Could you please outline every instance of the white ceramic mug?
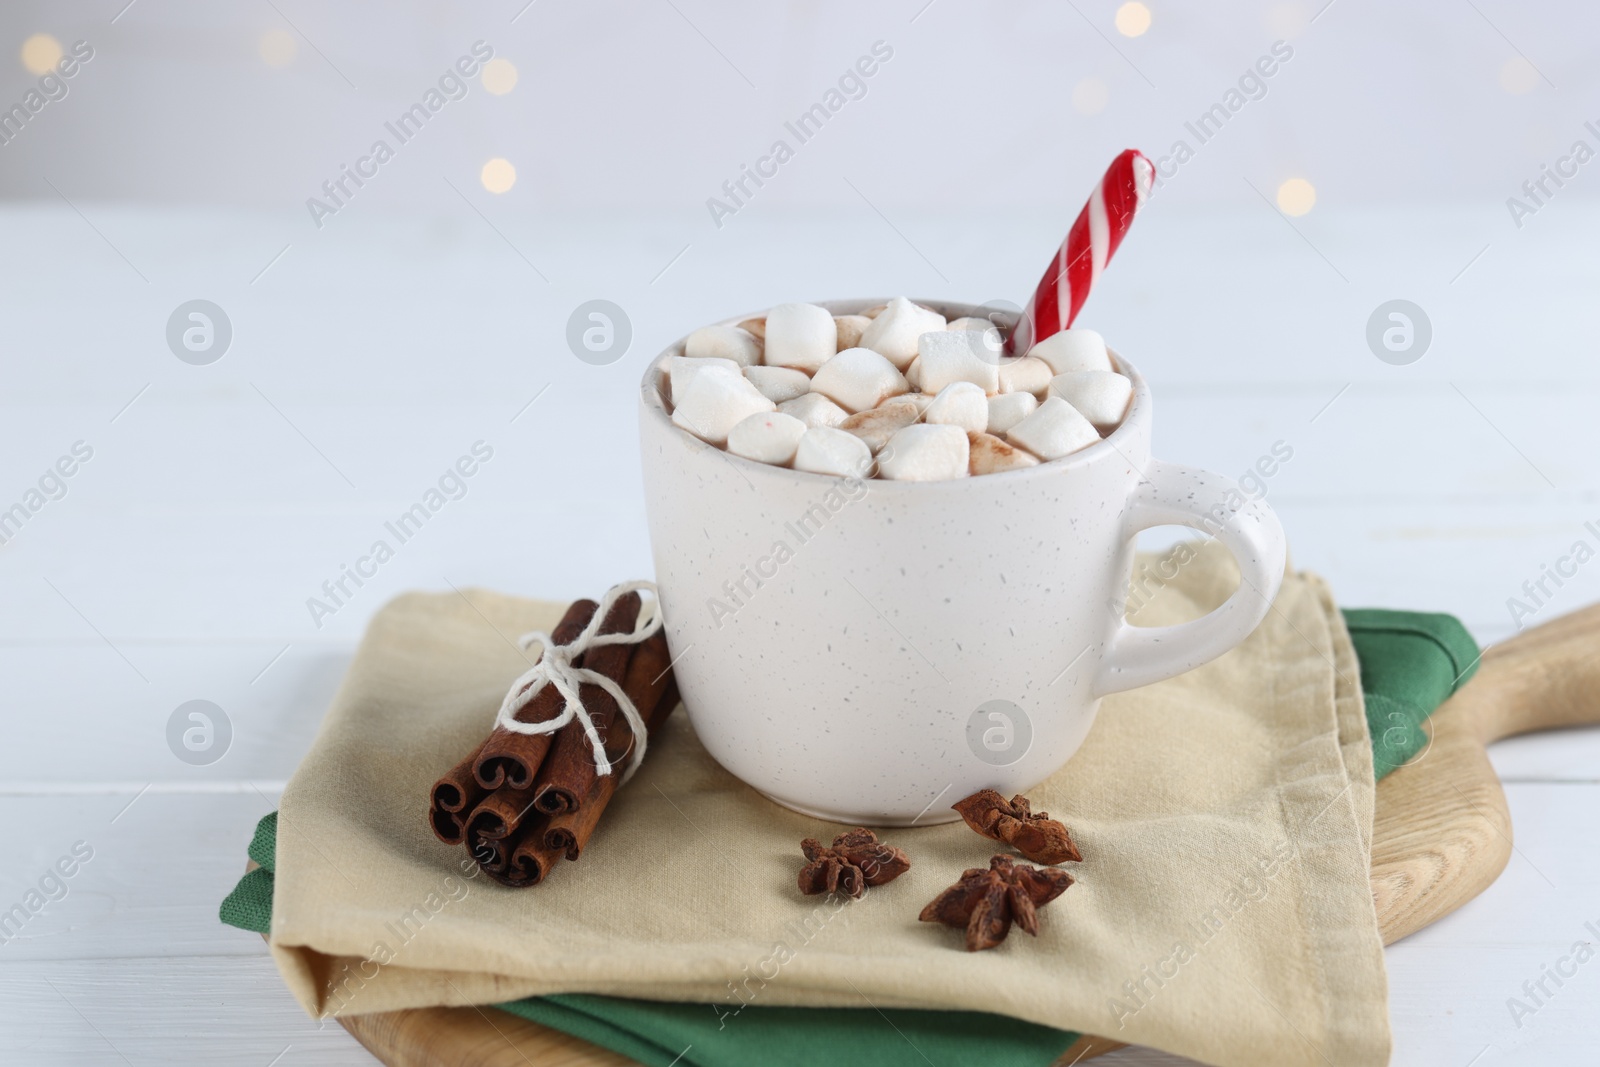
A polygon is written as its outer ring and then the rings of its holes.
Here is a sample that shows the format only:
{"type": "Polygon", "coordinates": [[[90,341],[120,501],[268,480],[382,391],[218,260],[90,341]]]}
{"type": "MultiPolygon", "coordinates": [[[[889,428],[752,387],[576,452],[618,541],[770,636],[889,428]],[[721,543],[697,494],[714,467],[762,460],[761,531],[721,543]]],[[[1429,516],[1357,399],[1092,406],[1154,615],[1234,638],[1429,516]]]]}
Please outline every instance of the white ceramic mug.
{"type": "MultiPolygon", "coordinates": [[[[842,479],[747,461],[706,444],[669,422],[659,359],[682,352],[681,340],[652,362],[641,386],[641,444],[649,527],[668,640],[686,712],[709,754],[735,775],[783,806],[845,824],[895,826],[951,821],[950,804],[984,787],[1022,793],[1063,766],[1082,744],[1104,695],[1165,679],[1210,661],[1242,641],[1264,617],[1283,580],[1286,542],[1271,509],[1222,476],[1150,458],[1152,400],[1146,382],[1126,360],[1115,358],[1135,387],[1127,417],[1108,438],[1067,458],[1009,472],[935,482],[842,479]],[[1109,606],[1123,602],[1138,531],[1167,524],[1189,525],[1217,537],[1237,558],[1243,581],[1233,597],[1203,618],[1171,627],[1133,628],[1109,606]]],[[[975,306],[925,301],[951,318],[984,312],[975,306]]],[[[844,315],[883,301],[841,301],[824,306],[844,315]]]]}

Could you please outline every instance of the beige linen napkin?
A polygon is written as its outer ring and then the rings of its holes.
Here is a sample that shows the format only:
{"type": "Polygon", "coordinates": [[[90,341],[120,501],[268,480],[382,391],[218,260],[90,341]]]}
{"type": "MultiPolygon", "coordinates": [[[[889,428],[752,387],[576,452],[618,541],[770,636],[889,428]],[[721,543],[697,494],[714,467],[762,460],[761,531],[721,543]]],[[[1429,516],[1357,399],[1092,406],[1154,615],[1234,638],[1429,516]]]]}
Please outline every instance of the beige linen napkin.
{"type": "MultiPolygon", "coordinates": [[[[909,873],[853,902],[798,894],[801,837],[829,837],[843,828],[779,808],[723,771],[703,751],[681,710],[669,720],[636,778],[619,794],[583,858],[531,890],[499,888],[431,835],[424,821],[431,782],[486,734],[506,687],[527,665],[512,643],[521,631],[551,628],[562,606],[482,592],[401,595],[376,614],[311,751],[282,796],[271,946],[290,989],[313,1014],[362,1013],[436,1004],[493,1003],[541,993],[582,992],[708,1003],[721,1015],[747,1004],[975,1009],[1160,1048],[1217,1064],[1344,1065],[1388,1062],[1386,981],[1368,874],[1374,783],[1353,647],[1323,582],[1291,573],[1268,619],[1240,648],[1189,674],[1106,701],[1084,747],[1062,771],[1029,792],[1035,804],[1068,822],[1086,859],[1070,868],[1078,883],[1044,910],[1037,939],[1016,930],[997,950],[967,954],[958,931],[917,921],[922,905],[1001,848],[959,824],[883,832],[914,861],[909,873]]],[[[1231,559],[1211,545],[1198,551],[1138,616],[1143,625],[1181,621],[1220,603],[1238,582],[1231,559]]]]}

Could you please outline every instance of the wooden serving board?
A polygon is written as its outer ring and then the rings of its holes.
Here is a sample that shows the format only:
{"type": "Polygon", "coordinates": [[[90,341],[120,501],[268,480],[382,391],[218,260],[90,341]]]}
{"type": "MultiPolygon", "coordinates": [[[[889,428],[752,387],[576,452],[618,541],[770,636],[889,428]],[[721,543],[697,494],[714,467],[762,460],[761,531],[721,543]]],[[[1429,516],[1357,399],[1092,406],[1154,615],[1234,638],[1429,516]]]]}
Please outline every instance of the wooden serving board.
{"type": "MultiPolygon", "coordinates": [[[[1487,888],[1506,866],[1512,851],[1512,828],[1504,794],[1485,750],[1491,742],[1523,732],[1600,723],[1600,604],[1528,631],[1486,651],[1477,675],[1430,718],[1430,745],[1378,784],[1371,878],[1380,932],[1389,945],[1459,908],[1487,888]]],[[[633,1060],[494,1008],[429,1008],[343,1017],[337,1021],[388,1067],[627,1067],[633,1060]]],[[[1062,1067],[1123,1046],[1109,1039],[1085,1036],[1059,1058],[1062,1067]]]]}

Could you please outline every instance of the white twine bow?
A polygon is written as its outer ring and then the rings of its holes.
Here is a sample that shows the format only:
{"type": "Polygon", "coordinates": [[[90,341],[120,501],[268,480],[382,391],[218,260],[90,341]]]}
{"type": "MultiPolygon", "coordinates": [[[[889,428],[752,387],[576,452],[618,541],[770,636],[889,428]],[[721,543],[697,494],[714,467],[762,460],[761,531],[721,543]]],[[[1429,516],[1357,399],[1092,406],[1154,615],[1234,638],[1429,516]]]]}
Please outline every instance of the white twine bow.
{"type": "Polygon", "coordinates": [[[496,716],[495,725],[513,732],[532,735],[554,733],[577,717],[591,743],[598,775],[607,776],[613,772],[601,737],[577,693],[583,683],[598,685],[612,697],[633,734],[632,758],[621,780],[624,784],[638,767],[647,747],[646,730],[637,708],[616,682],[600,673],[574,665],[586,650],[605,645],[640,643],[657,632],[662,626],[659,597],[654,583],[642,580],[620,583],[607,590],[587,627],[568,645],[557,645],[549,634],[537,630],[520,636],[518,644],[524,651],[537,644],[543,649],[539,661],[512,684],[496,716]],[[598,633],[615,602],[622,596],[641,589],[651,592],[650,615],[643,626],[632,631],[603,635],[598,633]],[[552,719],[531,723],[518,721],[516,717],[547,684],[555,687],[565,701],[561,713],[552,719]]]}

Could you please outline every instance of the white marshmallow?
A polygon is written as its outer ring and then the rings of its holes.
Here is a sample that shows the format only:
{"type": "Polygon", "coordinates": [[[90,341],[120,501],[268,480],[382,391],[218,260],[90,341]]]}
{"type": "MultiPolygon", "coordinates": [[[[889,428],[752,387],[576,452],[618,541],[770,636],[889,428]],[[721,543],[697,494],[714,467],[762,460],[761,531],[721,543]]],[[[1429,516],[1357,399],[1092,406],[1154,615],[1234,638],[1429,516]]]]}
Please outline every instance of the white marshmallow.
{"type": "Polygon", "coordinates": [[[872,320],[866,315],[835,316],[836,336],[836,349],[842,351],[848,348],[859,347],[862,334],[872,320]]]}
{"type": "Polygon", "coordinates": [[[662,366],[668,375],[670,395],[674,403],[685,394],[692,379],[704,372],[718,373],[727,376],[741,376],[741,367],[731,360],[719,358],[693,358],[682,356],[671,356],[662,361],[662,366]]]}
{"type": "Polygon", "coordinates": [[[846,419],[849,413],[821,394],[808,392],[791,400],[780,402],[777,410],[799,419],[808,427],[836,427],[846,419]]]}
{"type": "Polygon", "coordinates": [[[742,420],[752,414],[775,411],[775,404],[741,376],[732,376],[721,373],[701,373],[694,376],[675,405],[672,415],[673,422],[704,440],[720,446],[726,443],[729,431],[742,420]]]}
{"type": "Polygon", "coordinates": [[[921,387],[920,382],[920,356],[913,360],[903,373],[912,389],[920,391],[921,387]]]}
{"type": "Polygon", "coordinates": [[[1004,336],[990,319],[982,317],[965,317],[950,321],[946,328],[947,332],[966,332],[983,334],[986,348],[998,348],[1004,345],[1004,336]]]}
{"type": "Polygon", "coordinates": [[[1036,357],[1029,356],[1005,360],[999,366],[1000,393],[1022,392],[1040,394],[1045,392],[1054,373],[1049,364],[1036,357]]]}
{"type": "Polygon", "coordinates": [[[754,461],[777,465],[786,465],[793,460],[799,441],[808,429],[799,419],[777,412],[751,414],[732,428],[728,436],[728,452],[754,461]]]}
{"type": "Polygon", "coordinates": [[[895,433],[878,457],[880,476],[888,480],[928,481],[958,478],[968,475],[969,459],[969,443],[967,433],[957,426],[916,424],[904,428],[895,433]]]}
{"type": "Polygon", "coordinates": [[[781,304],[770,309],[766,317],[764,363],[769,366],[789,367],[812,373],[836,353],[837,332],[832,316],[826,309],[810,304],[781,304]]]}
{"type": "Polygon", "coordinates": [[[850,412],[858,412],[874,407],[887,397],[906,393],[910,388],[904,377],[887,358],[871,349],[858,347],[845,350],[835,355],[819,368],[812,378],[811,390],[825,395],[850,412]]]}
{"type": "Polygon", "coordinates": [[[811,427],[801,436],[793,461],[793,467],[797,470],[846,477],[864,477],[870,466],[872,457],[867,445],[859,438],[840,429],[825,427],[811,427]]]}
{"type": "Polygon", "coordinates": [[[971,331],[954,333],[941,331],[926,333],[919,338],[918,373],[921,391],[936,394],[952,382],[967,381],[977,385],[988,394],[999,393],[999,373],[1000,348],[988,342],[987,335],[971,331]]]}
{"type": "MultiPolygon", "coordinates": [[[[969,433],[969,474],[976,476],[1039,465],[1039,460],[1029,453],[1004,441],[990,433],[969,433]]],[[[1030,394],[1019,394],[1031,398],[1030,394]]]]}
{"type": "Polygon", "coordinates": [[[1054,375],[1077,371],[1098,370],[1109,371],[1113,369],[1103,338],[1097,331],[1086,329],[1064,329],[1033,346],[1026,355],[1041,359],[1050,366],[1054,375]]]}
{"type": "Polygon", "coordinates": [[[1122,419],[1128,408],[1132,393],[1131,380],[1119,373],[1107,371],[1082,371],[1060,374],[1050,380],[1049,395],[1060,398],[1073,406],[1098,429],[1105,431],[1117,425],[1122,419]]]}
{"type": "Polygon", "coordinates": [[[874,454],[882,449],[891,437],[901,429],[919,421],[921,411],[915,404],[893,399],[876,408],[851,415],[839,424],[839,428],[862,439],[874,454]]]}
{"type": "Polygon", "coordinates": [[[1004,434],[1040,406],[1032,392],[1010,392],[986,398],[988,411],[987,432],[994,435],[1004,434]]]}
{"type": "Polygon", "coordinates": [[[807,393],[810,389],[810,379],[804,372],[790,368],[759,366],[748,366],[744,368],[744,376],[764,395],[776,403],[782,403],[807,393]]]}
{"type": "Polygon", "coordinates": [[[718,358],[731,360],[742,366],[758,365],[761,360],[761,345],[754,336],[747,331],[735,326],[712,325],[696,330],[687,337],[685,344],[685,356],[692,358],[718,358]]]}
{"type": "Polygon", "coordinates": [[[925,409],[923,418],[926,423],[938,425],[944,424],[957,426],[966,431],[984,431],[988,422],[988,402],[982,388],[970,382],[961,381],[952,383],[940,391],[925,409]]]}
{"type": "Polygon", "coordinates": [[[918,338],[924,333],[945,329],[945,320],[942,315],[918,306],[903,297],[896,297],[873,319],[860,337],[860,345],[878,352],[888,358],[898,370],[904,371],[918,355],[918,338]]]}
{"type": "Polygon", "coordinates": [[[934,395],[918,392],[911,392],[888,398],[879,405],[880,408],[891,404],[908,403],[916,405],[919,414],[925,411],[935,398],[934,395]]]}
{"type": "Polygon", "coordinates": [[[1049,397],[1031,414],[1007,431],[1006,440],[1045,460],[1061,458],[1096,442],[1101,438],[1086,418],[1068,403],[1058,397],[1049,397]]]}
{"type": "Polygon", "coordinates": [[[742,321],[738,324],[739,328],[743,329],[759,341],[764,343],[765,335],[765,317],[758,317],[742,321]]]}

